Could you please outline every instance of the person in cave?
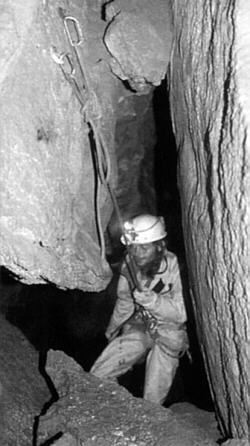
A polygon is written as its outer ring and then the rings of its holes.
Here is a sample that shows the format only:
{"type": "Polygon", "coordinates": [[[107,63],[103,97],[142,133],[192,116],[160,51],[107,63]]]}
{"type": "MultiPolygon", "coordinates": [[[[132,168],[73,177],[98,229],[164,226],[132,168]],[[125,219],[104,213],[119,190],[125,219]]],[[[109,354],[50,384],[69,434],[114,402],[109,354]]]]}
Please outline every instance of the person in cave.
{"type": "Polygon", "coordinates": [[[127,246],[127,253],[122,264],[117,289],[117,300],[108,326],[105,334],[109,343],[91,367],[90,373],[102,379],[115,379],[123,375],[142,359],[146,358],[143,398],[152,402],[163,404],[171,387],[179,362],[179,358],[184,354],[188,347],[188,341],[186,327],[186,312],[183,298],[181,281],[177,257],[166,248],[166,231],[163,218],[147,214],[142,214],[124,224],[124,231],[120,241],[127,246]]]}

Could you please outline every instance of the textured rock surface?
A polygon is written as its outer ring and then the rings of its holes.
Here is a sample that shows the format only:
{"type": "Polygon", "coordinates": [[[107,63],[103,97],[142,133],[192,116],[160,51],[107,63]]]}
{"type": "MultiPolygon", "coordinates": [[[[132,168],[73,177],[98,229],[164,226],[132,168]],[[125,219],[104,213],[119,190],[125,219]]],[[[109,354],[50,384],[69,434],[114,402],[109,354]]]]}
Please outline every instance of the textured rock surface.
{"type": "MultiPolygon", "coordinates": [[[[29,2],[24,6],[20,17],[20,2],[5,2],[3,20],[5,26],[1,28],[1,41],[6,46],[1,53],[2,76],[1,81],[1,198],[0,220],[1,236],[1,262],[20,276],[25,281],[34,283],[48,280],[65,287],[103,288],[111,276],[106,262],[101,263],[95,219],[94,202],[95,177],[90,147],[88,125],[82,118],[79,105],[68,82],[64,78],[59,66],[52,60],[51,51],[70,51],[61,18],[58,13],[58,6],[67,8],[66,2],[43,3],[39,2],[29,2]]],[[[103,225],[107,221],[111,208],[106,192],[102,185],[99,193],[102,201],[99,205],[101,210],[105,204],[103,215],[103,225]]],[[[76,16],[83,27],[85,17],[81,8],[81,2],[75,1],[70,12],[76,16]]],[[[113,132],[112,121],[107,127],[107,136],[113,132]]],[[[86,41],[84,51],[89,55],[90,49],[86,41]]],[[[88,103],[89,110],[93,108],[92,95],[88,103]]],[[[92,88],[94,92],[94,74],[92,88]]]]}
{"type": "Polygon", "coordinates": [[[0,337],[1,341],[0,356],[0,442],[1,446],[26,446],[32,444],[34,420],[35,417],[39,415],[45,403],[49,400],[51,396],[44,379],[43,379],[38,370],[39,361],[38,354],[19,330],[12,326],[0,315],[0,337]]]}
{"type": "Polygon", "coordinates": [[[179,154],[179,183],[182,203],[183,223],[192,297],[196,315],[199,338],[222,431],[226,437],[244,437],[249,435],[249,426],[250,314],[249,287],[249,194],[250,180],[249,157],[249,94],[250,88],[248,72],[249,52],[249,31],[250,9],[245,2],[239,2],[236,8],[234,2],[199,1],[193,3],[175,0],[174,5],[174,45],[171,66],[171,106],[179,154]]]}
{"type": "Polygon", "coordinates": [[[141,92],[149,91],[151,85],[159,85],[166,75],[167,68],[170,58],[170,53],[172,41],[172,35],[171,8],[170,1],[162,0],[148,0],[126,1],[116,0],[107,3],[106,10],[106,18],[111,21],[105,33],[104,41],[112,57],[111,64],[112,70],[120,79],[128,81],[132,89],[141,92]]]}
{"type": "MultiPolygon", "coordinates": [[[[141,169],[146,137],[142,129],[152,111],[143,95],[137,100],[109,70],[113,64],[102,41],[108,21],[118,13],[105,36],[110,37],[115,22],[124,30],[119,9],[124,2],[109,2],[106,22],[101,19],[100,9],[102,1],[72,1],[68,10],[68,1],[26,1],[25,5],[18,0],[1,2],[1,27],[0,86],[1,90],[0,159],[0,262],[19,275],[24,282],[33,283],[51,281],[62,287],[98,290],[105,287],[110,277],[108,266],[102,260],[96,219],[95,170],[90,149],[89,123],[92,119],[108,143],[113,185],[123,208],[123,215],[152,206],[151,171],[143,178],[141,169]],[[51,56],[69,49],[58,7],[79,19],[84,39],[80,52],[88,70],[92,95],[86,96],[85,121],[80,112],[79,105],[61,71],[51,56]],[[150,197],[149,203],[143,203],[138,194],[143,183],[145,197],[150,197]],[[141,130],[135,133],[135,122],[139,123],[141,130]],[[134,180],[141,175],[142,184],[134,180]],[[143,118],[138,117],[142,109],[145,113],[143,118]],[[124,153],[129,153],[129,163],[124,153]]],[[[197,328],[221,430],[226,438],[249,435],[249,373],[250,365],[248,268],[249,212],[249,128],[250,124],[249,65],[249,7],[244,0],[236,2],[208,0],[202,1],[172,0],[174,19],[174,43],[171,66],[171,100],[175,132],[179,151],[179,180],[191,293],[196,314],[197,328]]],[[[121,70],[127,64],[130,71],[119,75],[132,82],[131,86],[143,93],[146,83],[157,83],[162,76],[162,59],[155,61],[160,70],[159,80],[153,70],[143,74],[145,60],[139,58],[136,47],[131,60],[121,44],[121,70]]],[[[107,225],[113,208],[104,185],[100,185],[98,200],[103,228],[107,225]]],[[[141,8],[131,21],[140,27],[144,19],[153,34],[155,16],[159,21],[163,16],[153,9],[149,15],[141,8]]],[[[123,16],[126,24],[136,3],[127,1],[123,16]]],[[[149,41],[150,56],[147,61],[152,68],[152,48],[149,41]]],[[[148,5],[155,6],[157,2],[147,1],[148,5]]],[[[161,21],[159,33],[165,28],[161,21]]]]}
{"type": "MultiPolygon", "coordinates": [[[[63,287],[95,291],[105,288],[112,274],[104,258],[105,244],[103,234],[110,218],[112,210],[111,200],[104,183],[97,182],[96,173],[96,146],[93,142],[93,136],[99,135],[106,146],[105,157],[99,153],[111,184],[114,188],[125,180],[125,187],[133,180],[128,201],[130,206],[136,208],[140,202],[137,177],[144,151],[142,132],[135,132],[130,137],[130,122],[138,111],[139,100],[111,73],[107,62],[110,58],[102,40],[106,24],[101,18],[101,2],[84,2],[73,0],[69,9],[67,0],[53,2],[28,2],[21,6],[19,1],[5,1],[1,11],[1,40],[2,48],[0,60],[1,71],[0,84],[1,89],[0,160],[0,262],[19,276],[22,281],[28,283],[41,283],[49,281],[63,287]],[[56,64],[63,52],[70,51],[75,70],[75,79],[83,84],[74,54],[69,44],[61,16],[66,14],[77,18],[84,41],[78,48],[85,75],[83,98],[85,115],[80,114],[80,106],[69,83],[60,68],[69,73],[71,67],[66,58],[63,65],[56,64]],[[121,121],[123,114],[126,119],[121,131],[127,131],[126,145],[130,140],[130,161],[133,168],[127,169],[126,177],[122,176],[123,166],[117,172],[117,160],[125,149],[120,146],[121,140],[116,134],[120,124],[116,127],[117,115],[121,121]],[[141,156],[135,154],[138,144],[141,148],[141,156]]],[[[148,118],[148,105],[151,98],[144,97],[139,123],[148,118]]],[[[78,38],[72,21],[67,21],[73,39],[78,38]]],[[[146,184],[148,190],[151,181],[148,176],[146,184]]]]}
{"type": "Polygon", "coordinates": [[[228,440],[224,442],[223,441],[223,446],[249,446],[250,444],[250,440],[246,438],[247,439],[238,439],[238,440],[236,439],[228,440]]]}
{"type": "MultiPolygon", "coordinates": [[[[43,440],[49,438],[61,431],[70,438],[68,445],[72,446],[76,444],[76,440],[81,444],[85,446],[95,445],[106,446],[118,445],[123,446],[164,446],[171,445],[176,446],[213,445],[217,444],[209,436],[207,432],[196,423],[174,413],[170,410],[131,396],[124,388],[111,381],[105,383],[93,376],[84,372],[78,364],[61,352],[49,351],[47,361],[46,370],[53,382],[59,394],[59,401],[51,406],[47,414],[40,418],[38,430],[38,439],[43,440]]],[[[66,441],[63,437],[56,444],[63,446],[66,441]]]]}
{"type": "MultiPolygon", "coordinates": [[[[116,134],[116,140],[118,171],[118,183],[115,190],[122,217],[126,220],[141,212],[156,212],[156,198],[152,180],[154,176],[153,152],[152,147],[154,147],[156,137],[152,104],[149,100],[149,97],[152,101],[152,95],[143,95],[135,97],[131,93],[121,96],[120,107],[117,111],[116,134]]],[[[114,211],[109,226],[109,230],[113,241],[112,245],[118,241],[121,234],[120,228],[117,224],[117,216],[114,211]]]]}
{"type": "Polygon", "coordinates": [[[214,412],[209,412],[201,409],[187,402],[182,402],[180,403],[175,403],[170,406],[171,411],[191,423],[195,422],[201,429],[206,431],[208,436],[215,441],[217,441],[219,437],[218,430],[218,425],[215,416],[214,412]]]}

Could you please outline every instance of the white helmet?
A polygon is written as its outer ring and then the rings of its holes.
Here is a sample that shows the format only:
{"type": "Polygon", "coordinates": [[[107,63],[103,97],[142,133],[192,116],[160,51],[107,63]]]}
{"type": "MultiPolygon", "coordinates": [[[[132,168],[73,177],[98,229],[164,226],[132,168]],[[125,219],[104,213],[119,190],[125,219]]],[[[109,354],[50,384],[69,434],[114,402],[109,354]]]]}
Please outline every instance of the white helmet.
{"type": "Polygon", "coordinates": [[[123,234],[121,237],[121,241],[124,245],[137,244],[144,244],[149,243],[160,240],[166,237],[167,233],[166,231],[163,217],[155,216],[148,214],[144,214],[136,217],[131,220],[124,223],[124,229],[123,234]]]}

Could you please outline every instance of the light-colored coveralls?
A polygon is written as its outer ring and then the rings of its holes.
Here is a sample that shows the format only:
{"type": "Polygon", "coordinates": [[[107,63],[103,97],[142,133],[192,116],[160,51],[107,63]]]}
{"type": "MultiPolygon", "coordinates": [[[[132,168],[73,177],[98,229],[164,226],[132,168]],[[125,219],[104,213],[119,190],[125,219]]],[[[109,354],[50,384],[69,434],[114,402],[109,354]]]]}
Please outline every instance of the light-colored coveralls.
{"type": "Polygon", "coordinates": [[[111,341],[97,359],[90,371],[94,375],[104,379],[111,378],[116,378],[124,374],[145,355],[147,355],[143,398],[162,405],[170,389],[179,363],[179,357],[184,353],[188,346],[186,327],[186,313],[183,298],[181,281],[177,259],[174,254],[166,250],[157,273],[150,283],[137,272],[137,278],[139,285],[145,290],[143,294],[132,290],[133,286],[130,279],[126,263],[122,265],[117,292],[118,296],[112,316],[106,332],[106,337],[111,341]],[[136,301],[139,296],[143,296],[143,304],[138,305],[136,301]],[[119,336],[113,337],[120,332],[119,336]]]}

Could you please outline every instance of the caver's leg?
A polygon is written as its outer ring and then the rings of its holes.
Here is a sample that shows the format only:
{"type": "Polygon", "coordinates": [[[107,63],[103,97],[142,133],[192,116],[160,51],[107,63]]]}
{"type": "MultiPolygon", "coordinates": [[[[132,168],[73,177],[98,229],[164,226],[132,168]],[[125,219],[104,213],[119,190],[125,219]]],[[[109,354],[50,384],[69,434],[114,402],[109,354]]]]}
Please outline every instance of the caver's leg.
{"type": "Polygon", "coordinates": [[[119,336],[110,342],[95,362],[90,371],[94,375],[100,378],[106,379],[111,378],[116,378],[124,374],[140,359],[143,354],[149,350],[152,345],[152,340],[148,334],[141,331],[130,331],[125,334],[119,336]]]}
{"type": "Polygon", "coordinates": [[[179,359],[175,357],[169,356],[168,350],[158,344],[154,344],[153,348],[149,353],[147,358],[146,367],[146,371],[144,389],[144,399],[160,404],[163,403],[171,387],[179,363],[179,359]]]}

